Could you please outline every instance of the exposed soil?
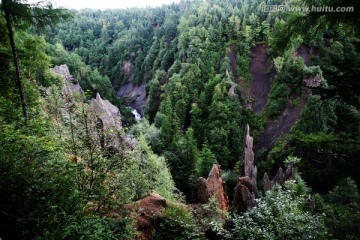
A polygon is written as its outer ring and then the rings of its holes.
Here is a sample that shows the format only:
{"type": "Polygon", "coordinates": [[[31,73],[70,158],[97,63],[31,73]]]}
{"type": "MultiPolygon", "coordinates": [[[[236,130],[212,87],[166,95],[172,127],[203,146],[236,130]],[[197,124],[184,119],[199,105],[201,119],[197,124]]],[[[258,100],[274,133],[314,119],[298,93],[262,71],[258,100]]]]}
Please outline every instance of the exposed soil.
{"type": "MultiPolygon", "coordinates": [[[[303,108],[305,104],[305,100],[302,100],[301,104],[293,107],[290,102],[283,112],[282,115],[275,119],[269,120],[263,132],[256,141],[254,145],[254,151],[256,152],[261,150],[266,151],[270,150],[274,145],[277,139],[282,137],[290,131],[291,127],[295,124],[297,120],[300,116],[303,108]]],[[[292,96],[293,100],[295,100],[297,96],[292,96]]]]}
{"type": "MultiPolygon", "coordinates": [[[[290,98],[288,104],[281,115],[275,119],[269,120],[263,132],[255,142],[254,147],[255,152],[260,150],[267,151],[271,149],[274,145],[277,139],[281,138],[290,131],[291,127],[295,124],[297,120],[300,116],[304,107],[306,104],[306,99],[304,98],[301,99],[301,103],[297,105],[291,104],[297,97],[294,93],[290,98]]],[[[311,55],[310,50],[307,46],[303,46],[296,50],[296,56],[302,57],[306,66],[309,66],[311,63],[311,55]]],[[[263,45],[259,45],[255,48],[254,53],[258,52],[260,60],[265,59],[263,50],[267,48],[263,45]]],[[[265,63],[256,60],[256,55],[252,64],[262,67],[264,67],[265,63]]],[[[303,96],[311,95],[311,91],[304,87],[302,93],[303,91],[303,96]]],[[[262,77],[261,74],[253,75],[253,81],[259,83],[257,77],[262,77]]],[[[272,82],[270,81],[263,87],[265,88],[269,87],[270,91],[270,85],[266,85],[272,82]]],[[[261,101],[260,107],[265,106],[266,102],[262,105],[263,104],[261,101]]],[[[258,94],[262,93],[259,90],[258,94]]],[[[258,98],[260,96],[254,95],[258,98]]],[[[256,113],[256,107],[254,107],[256,113]]],[[[274,76],[274,73],[271,74],[274,76]]]]}
{"type": "Polygon", "coordinates": [[[268,59],[269,61],[269,56],[267,52],[267,48],[265,44],[259,44],[252,49],[252,61],[250,66],[250,70],[252,75],[253,80],[251,85],[250,92],[248,97],[251,103],[249,107],[253,109],[255,113],[259,113],[263,110],[265,106],[267,101],[267,97],[270,91],[271,87],[271,83],[273,79],[276,71],[272,69],[269,73],[267,73],[269,66],[268,59]]]}

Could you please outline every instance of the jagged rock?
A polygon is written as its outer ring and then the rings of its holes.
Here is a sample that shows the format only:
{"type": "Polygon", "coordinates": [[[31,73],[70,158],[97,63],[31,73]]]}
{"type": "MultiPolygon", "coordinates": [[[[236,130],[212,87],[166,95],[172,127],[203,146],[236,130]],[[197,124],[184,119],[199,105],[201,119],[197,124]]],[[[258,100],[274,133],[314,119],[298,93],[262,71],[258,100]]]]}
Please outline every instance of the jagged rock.
{"type": "Polygon", "coordinates": [[[119,135],[122,130],[121,115],[119,109],[108,101],[102,99],[98,92],[95,99],[91,99],[90,104],[90,109],[89,107],[90,114],[96,115],[98,132],[100,132],[101,138],[100,140],[103,147],[108,147],[112,146],[117,147],[119,146],[121,137],[119,135]]]}
{"type": "Polygon", "coordinates": [[[133,203],[125,205],[125,209],[126,208],[137,214],[137,229],[140,233],[140,238],[143,240],[151,240],[151,233],[157,224],[154,220],[155,217],[161,214],[168,205],[167,200],[154,191],[151,194],[133,203]]]}
{"type": "Polygon", "coordinates": [[[221,169],[219,164],[214,164],[211,170],[207,179],[202,178],[202,177],[197,181],[196,190],[196,198],[199,203],[203,203],[204,204],[208,203],[210,198],[213,196],[215,196],[219,205],[219,207],[223,212],[227,212],[229,208],[229,202],[228,197],[224,189],[224,183],[222,179],[221,173],[221,169]]]}
{"type": "Polygon", "coordinates": [[[263,181],[263,187],[264,193],[265,193],[273,188],[274,185],[278,184],[282,186],[288,180],[294,180],[295,178],[295,168],[293,164],[289,164],[286,169],[284,173],[281,167],[279,169],[272,181],[270,181],[270,180],[267,173],[264,174],[263,181]]]}
{"type": "Polygon", "coordinates": [[[253,141],[253,137],[250,136],[250,128],[248,124],[246,126],[246,132],[244,140],[243,160],[240,167],[240,173],[242,176],[246,176],[250,178],[254,187],[255,195],[257,195],[257,168],[254,163],[253,141]]]}
{"type": "Polygon", "coordinates": [[[53,67],[50,70],[53,74],[58,75],[62,78],[63,92],[63,94],[67,97],[72,97],[76,94],[78,94],[82,95],[84,92],[80,85],[79,84],[73,77],[70,73],[69,70],[68,66],[65,64],[62,65],[53,67]]]}
{"type": "Polygon", "coordinates": [[[254,207],[256,203],[255,198],[255,191],[256,187],[253,185],[253,181],[247,176],[243,177],[241,177],[237,186],[235,187],[234,192],[233,207],[239,212],[244,212],[254,207]]]}
{"type": "Polygon", "coordinates": [[[272,188],[272,183],[270,179],[271,178],[269,178],[267,173],[265,173],[263,179],[263,185],[264,193],[265,193],[272,188]]]}
{"type": "Polygon", "coordinates": [[[243,158],[240,167],[240,175],[244,177],[239,177],[239,181],[237,185],[234,190],[234,197],[232,205],[233,205],[235,209],[239,212],[243,212],[255,206],[255,198],[258,192],[257,189],[257,168],[254,163],[253,141],[253,137],[250,136],[250,128],[248,124],[246,126],[246,132],[244,140],[244,145],[243,158]]]}

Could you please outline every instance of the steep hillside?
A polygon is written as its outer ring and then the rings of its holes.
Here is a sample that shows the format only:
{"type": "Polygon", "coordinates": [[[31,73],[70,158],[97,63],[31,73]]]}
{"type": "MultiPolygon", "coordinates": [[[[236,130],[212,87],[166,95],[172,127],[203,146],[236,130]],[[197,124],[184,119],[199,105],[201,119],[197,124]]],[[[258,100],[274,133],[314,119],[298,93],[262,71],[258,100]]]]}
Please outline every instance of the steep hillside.
{"type": "Polygon", "coordinates": [[[360,212],[359,202],[360,166],[357,162],[360,154],[360,40],[358,1],[347,1],[339,8],[337,0],[318,1],[308,0],[281,1],[277,0],[186,0],[160,7],[98,10],[87,9],[75,10],[54,9],[49,0],[31,5],[19,0],[3,0],[0,4],[0,71],[0,239],[265,239],[355,239],[359,234],[360,212]],[[342,10],[333,13],[322,11],[295,11],[324,4],[342,10]],[[58,19],[69,20],[55,26],[58,19]]]}

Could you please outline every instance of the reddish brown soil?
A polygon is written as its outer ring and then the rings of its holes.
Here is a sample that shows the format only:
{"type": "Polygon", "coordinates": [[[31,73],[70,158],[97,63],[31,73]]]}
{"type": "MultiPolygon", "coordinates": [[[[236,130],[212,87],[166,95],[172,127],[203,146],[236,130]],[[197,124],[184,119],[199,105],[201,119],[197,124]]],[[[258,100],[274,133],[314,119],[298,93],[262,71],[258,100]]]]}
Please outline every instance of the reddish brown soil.
{"type": "Polygon", "coordinates": [[[163,212],[168,205],[167,200],[155,192],[154,192],[149,195],[145,197],[134,203],[128,204],[125,207],[138,215],[137,218],[137,229],[140,234],[140,239],[145,240],[150,240],[151,232],[156,226],[157,222],[154,222],[154,219],[163,212]]]}
{"type": "Polygon", "coordinates": [[[267,97],[270,91],[271,87],[271,83],[273,78],[275,74],[275,70],[271,70],[267,75],[266,72],[269,67],[268,61],[269,57],[267,53],[267,48],[265,44],[260,44],[252,49],[252,61],[250,66],[250,70],[252,75],[253,80],[251,85],[250,92],[248,97],[251,102],[251,107],[255,113],[259,113],[263,110],[265,106],[267,101],[267,97]]]}

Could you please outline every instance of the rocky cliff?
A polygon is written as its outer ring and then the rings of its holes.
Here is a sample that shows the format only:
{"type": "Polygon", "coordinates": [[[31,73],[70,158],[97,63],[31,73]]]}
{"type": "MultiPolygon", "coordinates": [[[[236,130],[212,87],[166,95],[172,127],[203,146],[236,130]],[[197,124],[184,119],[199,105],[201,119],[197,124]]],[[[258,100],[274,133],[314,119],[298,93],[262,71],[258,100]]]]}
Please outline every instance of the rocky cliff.
{"type": "MultiPolygon", "coordinates": [[[[97,133],[94,129],[93,134],[100,135],[100,142],[103,148],[118,147],[120,143],[121,139],[122,126],[121,119],[121,115],[119,109],[107,100],[102,99],[99,93],[97,93],[96,98],[90,100],[87,110],[89,118],[97,128],[97,133]]],[[[62,81],[62,92],[67,101],[73,101],[76,95],[80,95],[80,101],[85,100],[83,96],[84,91],[79,84],[73,77],[70,73],[68,67],[65,63],[64,65],[56,66],[50,69],[52,73],[61,77],[62,81]]]]}
{"type": "Polygon", "coordinates": [[[223,212],[227,212],[229,208],[229,202],[228,197],[224,189],[224,181],[222,180],[221,169],[219,164],[214,164],[211,170],[207,179],[205,179],[202,177],[197,181],[196,188],[196,198],[197,202],[205,204],[209,202],[210,198],[214,196],[216,199],[219,205],[219,207],[223,212]]]}
{"type": "Polygon", "coordinates": [[[68,66],[65,64],[62,65],[53,67],[49,70],[54,74],[60,76],[62,80],[63,92],[63,93],[66,97],[70,96],[74,96],[76,94],[80,94],[81,96],[84,92],[80,85],[73,77],[70,73],[69,70],[68,66]]]}
{"type": "Polygon", "coordinates": [[[90,114],[94,114],[97,119],[97,125],[102,132],[103,137],[102,142],[103,147],[112,147],[110,146],[118,147],[120,143],[122,129],[121,116],[119,109],[108,101],[102,99],[98,92],[95,99],[91,99],[90,104],[89,110],[90,114]]]}
{"type": "Polygon", "coordinates": [[[142,84],[138,86],[130,82],[120,86],[119,90],[117,92],[117,96],[121,98],[124,98],[127,102],[132,108],[138,110],[136,111],[142,115],[140,116],[144,116],[145,107],[147,103],[146,88],[146,83],[142,83],[142,84]]]}

